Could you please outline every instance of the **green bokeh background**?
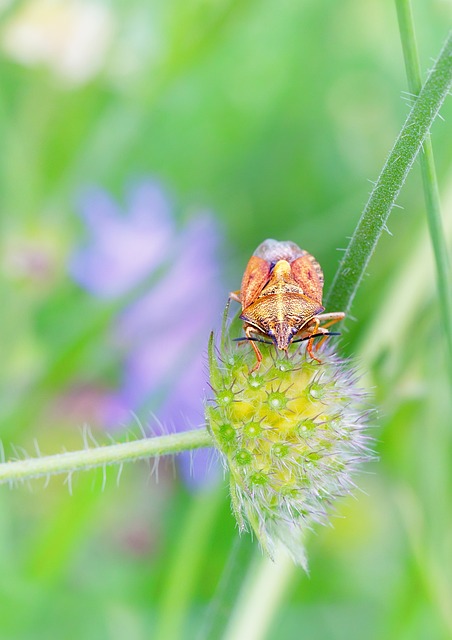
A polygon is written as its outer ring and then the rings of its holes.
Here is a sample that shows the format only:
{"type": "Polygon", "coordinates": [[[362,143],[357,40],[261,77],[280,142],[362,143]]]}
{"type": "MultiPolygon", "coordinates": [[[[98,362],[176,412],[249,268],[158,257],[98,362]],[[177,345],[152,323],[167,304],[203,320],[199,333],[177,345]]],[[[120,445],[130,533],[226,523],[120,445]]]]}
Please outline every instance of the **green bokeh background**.
{"type": "MultiPolygon", "coordinates": [[[[3,46],[10,25],[22,18],[30,3],[13,1],[0,15],[0,195],[2,258],[0,266],[1,313],[0,434],[8,458],[15,455],[12,445],[50,453],[81,446],[80,427],[92,414],[65,415],[58,409],[61,396],[74,385],[113,385],[121,372],[107,332],[113,316],[106,306],[81,290],[67,277],[67,259],[84,234],[74,208],[78,193],[87,185],[99,185],[120,200],[130,180],[153,175],[173,193],[181,226],[195,208],[206,207],[218,218],[224,237],[224,279],[217,285],[223,292],[237,288],[247,258],[264,238],[293,239],[321,262],[328,286],[370,190],[408,111],[405,74],[395,8],[390,0],[280,0],[151,0],[112,1],[103,5],[114,26],[99,72],[77,84],[56,73],[52,64],[21,64],[3,46]],[[21,256],[29,250],[41,253],[49,266],[42,278],[20,268],[21,256]]],[[[372,431],[379,460],[367,466],[358,483],[362,491],[340,505],[332,527],[316,531],[309,541],[310,577],[296,570],[265,637],[269,638],[433,640],[452,637],[451,402],[419,170],[414,167],[393,214],[356,299],[342,344],[344,353],[357,356],[378,410],[372,431]]],[[[246,537],[237,548],[237,533],[228,502],[226,483],[191,494],[174,473],[171,461],[160,462],[158,483],[146,464],[124,466],[119,484],[115,468],[72,477],[72,494],[63,478],[0,491],[0,639],[117,639],[222,637],[211,625],[219,604],[234,606],[245,594],[239,589],[255,561],[255,543],[246,537]],[[225,580],[235,566],[235,580],[225,580]]],[[[450,3],[438,0],[413,2],[424,78],[440,48],[452,16],[450,3]]],[[[452,234],[451,99],[434,127],[433,139],[448,239],[452,234]]]]}

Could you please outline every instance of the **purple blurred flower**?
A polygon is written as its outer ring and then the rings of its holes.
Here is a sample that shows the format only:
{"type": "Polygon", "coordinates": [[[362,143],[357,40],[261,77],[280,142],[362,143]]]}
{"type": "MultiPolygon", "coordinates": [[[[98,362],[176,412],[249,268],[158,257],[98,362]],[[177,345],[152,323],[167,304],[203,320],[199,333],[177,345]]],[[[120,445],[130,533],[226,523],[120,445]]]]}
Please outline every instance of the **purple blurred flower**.
{"type": "Polygon", "coordinates": [[[175,234],[174,224],[167,199],[158,185],[150,181],[141,183],[130,191],[127,198],[126,213],[121,212],[116,202],[105,192],[99,189],[92,189],[85,193],[80,206],[80,214],[91,236],[90,243],[74,255],[70,266],[71,274],[78,283],[92,293],[100,297],[111,298],[123,294],[155,269],[166,255],[175,234]]]}
{"type": "MultiPolygon", "coordinates": [[[[208,334],[219,321],[225,293],[219,285],[219,232],[212,216],[205,213],[197,215],[181,230],[177,230],[168,200],[158,184],[146,180],[130,190],[125,213],[121,212],[109,195],[100,190],[90,190],[82,200],[81,213],[90,235],[89,244],[76,252],[70,265],[71,276],[83,287],[99,297],[113,298],[125,293],[159,268],[166,265],[164,272],[152,288],[128,306],[116,320],[114,335],[117,344],[125,354],[122,384],[112,399],[114,408],[106,418],[106,424],[113,428],[130,419],[132,411],[145,410],[149,403],[159,401],[158,418],[169,430],[180,430],[204,424],[203,401],[206,383],[205,351],[208,334]]],[[[191,471],[191,459],[188,454],[181,457],[183,475],[190,485],[205,482],[212,455],[209,451],[198,451],[191,471]]]]}

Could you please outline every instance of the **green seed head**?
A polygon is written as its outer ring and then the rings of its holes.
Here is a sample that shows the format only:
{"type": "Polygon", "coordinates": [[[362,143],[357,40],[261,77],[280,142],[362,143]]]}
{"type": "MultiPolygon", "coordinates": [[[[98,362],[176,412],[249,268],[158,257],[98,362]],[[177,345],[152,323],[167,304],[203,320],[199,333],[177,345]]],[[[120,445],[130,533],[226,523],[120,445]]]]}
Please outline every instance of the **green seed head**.
{"type": "Polygon", "coordinates": [[[227,389],[224,389],[219,392],[216,397],[218,405],[223,407],[226,406],[230,405],[233,401],[234,399],[234,395],[231,390],[227,389]]]}
{"type": "Polygon", "coordinates": [[[262,433],[262,428],[260,423],[253,421],[244,424],[242,431],[244,435],[249,438],[255,438],[259,437],[262,433]]]}
{"type": "Polygon", "coordinates": [[[305,345],[292,346],[288,356],[277,351],[273,345],[259,345],[263,358],[259,371],[249,374],[256,361],[248,345],[228,344],[225,339],[217,361],[211,341],[209,354],[212,387],[218,389],[206,412],[209,427],[230,471],[231,494],[233,509],[241,529],[247,523],[251,526],[264,549],[272,556],[278,540],[286,546],[296,562],[306,567],[303,539],[304,531],[316,522],[326,522],[331,503],[352,489],[351,473],[359,460],[366,459],[366,439],[363,433],[365,392],[356,385],[356,376],[351,374],[350,366],[337,358],[329,347],[318,353],[322,363],[315,362],[306,354],[305,345]]]}
{"type": "Polygon", "coordinates": [[[234,442],[236,437],[235,430],[230,424],[222,424],[218,429],[219,438],[225,443],[230,443],[234,442]]]}
{"type": "Polygon", "coordinates": [[[252,453],[246,449],[241,449],[236,452],[235,456],[235,460],[238,465],[243,466],[249,465],[252,460],[252,453]]]}
{"type": "Polygon", "coordinates": [[[272,392],[268,394],[267,402],[270,410],[273,411],[280,411],[284,409],[287,405],[289,399],[285,393],[278,391],[272,392]]]}
{"type": "Polygon", "coordinates": [[[278,443],[272,446],[272,455],[275,457],[279,458],[283,458],[287,456],[289,452],[289,445],[282,443],[278,443]]]}

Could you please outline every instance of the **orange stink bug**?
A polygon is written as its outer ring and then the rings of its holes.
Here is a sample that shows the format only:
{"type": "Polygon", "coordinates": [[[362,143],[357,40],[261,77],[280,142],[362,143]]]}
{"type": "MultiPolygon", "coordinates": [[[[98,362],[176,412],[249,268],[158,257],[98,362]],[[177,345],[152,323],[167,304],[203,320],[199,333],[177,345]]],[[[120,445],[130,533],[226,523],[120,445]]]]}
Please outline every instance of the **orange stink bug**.
{"type": "Polygon", "coordinates": [[[252,334],[270,337],[278,349],[286,351],[295,337],[298,341],[307,340],[307,351],[313,359],[320,361],[313,353],[313,337],[332,335],[325,329],[345,317],[344,312],[323,313],[322,296],[324,279],[322,269],[314,257],[291,241],[277,241],[273,239],[268,239],[260,244],[249,261],[243,277],[240,291],[232,292],[229,297],[241,303],[242,311],[240,318],[244,321],[245,339],[250,340],[258,361],[251,371],[257,370],[262,360],[262,355],[256,344],[257,339],[252,334]]]}

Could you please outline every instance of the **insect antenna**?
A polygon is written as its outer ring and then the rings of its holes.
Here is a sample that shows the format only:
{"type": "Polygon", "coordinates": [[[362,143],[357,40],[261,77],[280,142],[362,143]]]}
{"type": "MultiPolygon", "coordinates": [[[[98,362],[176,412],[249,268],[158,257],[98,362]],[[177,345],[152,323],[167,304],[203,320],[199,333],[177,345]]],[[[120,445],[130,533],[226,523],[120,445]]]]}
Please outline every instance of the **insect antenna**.
{"type": "Polygon", "coordinates": [[[232,340],[236,342],[251,341],[258,342],[268,344],[273,344],[272,342],[259,338],[245,337],[241,337],[239,338],[235,338],[232,340]]]}
{"type": "Polygon", "coordinates": [[[312,338],[321,337],[334,336],[341,335],[340,332],[328,332],[326,333],[321,333],[313,334],[309,336],[303,338],[297,339],[292,341],[292,343],[296,343],[310,340],[312,338]]]}

